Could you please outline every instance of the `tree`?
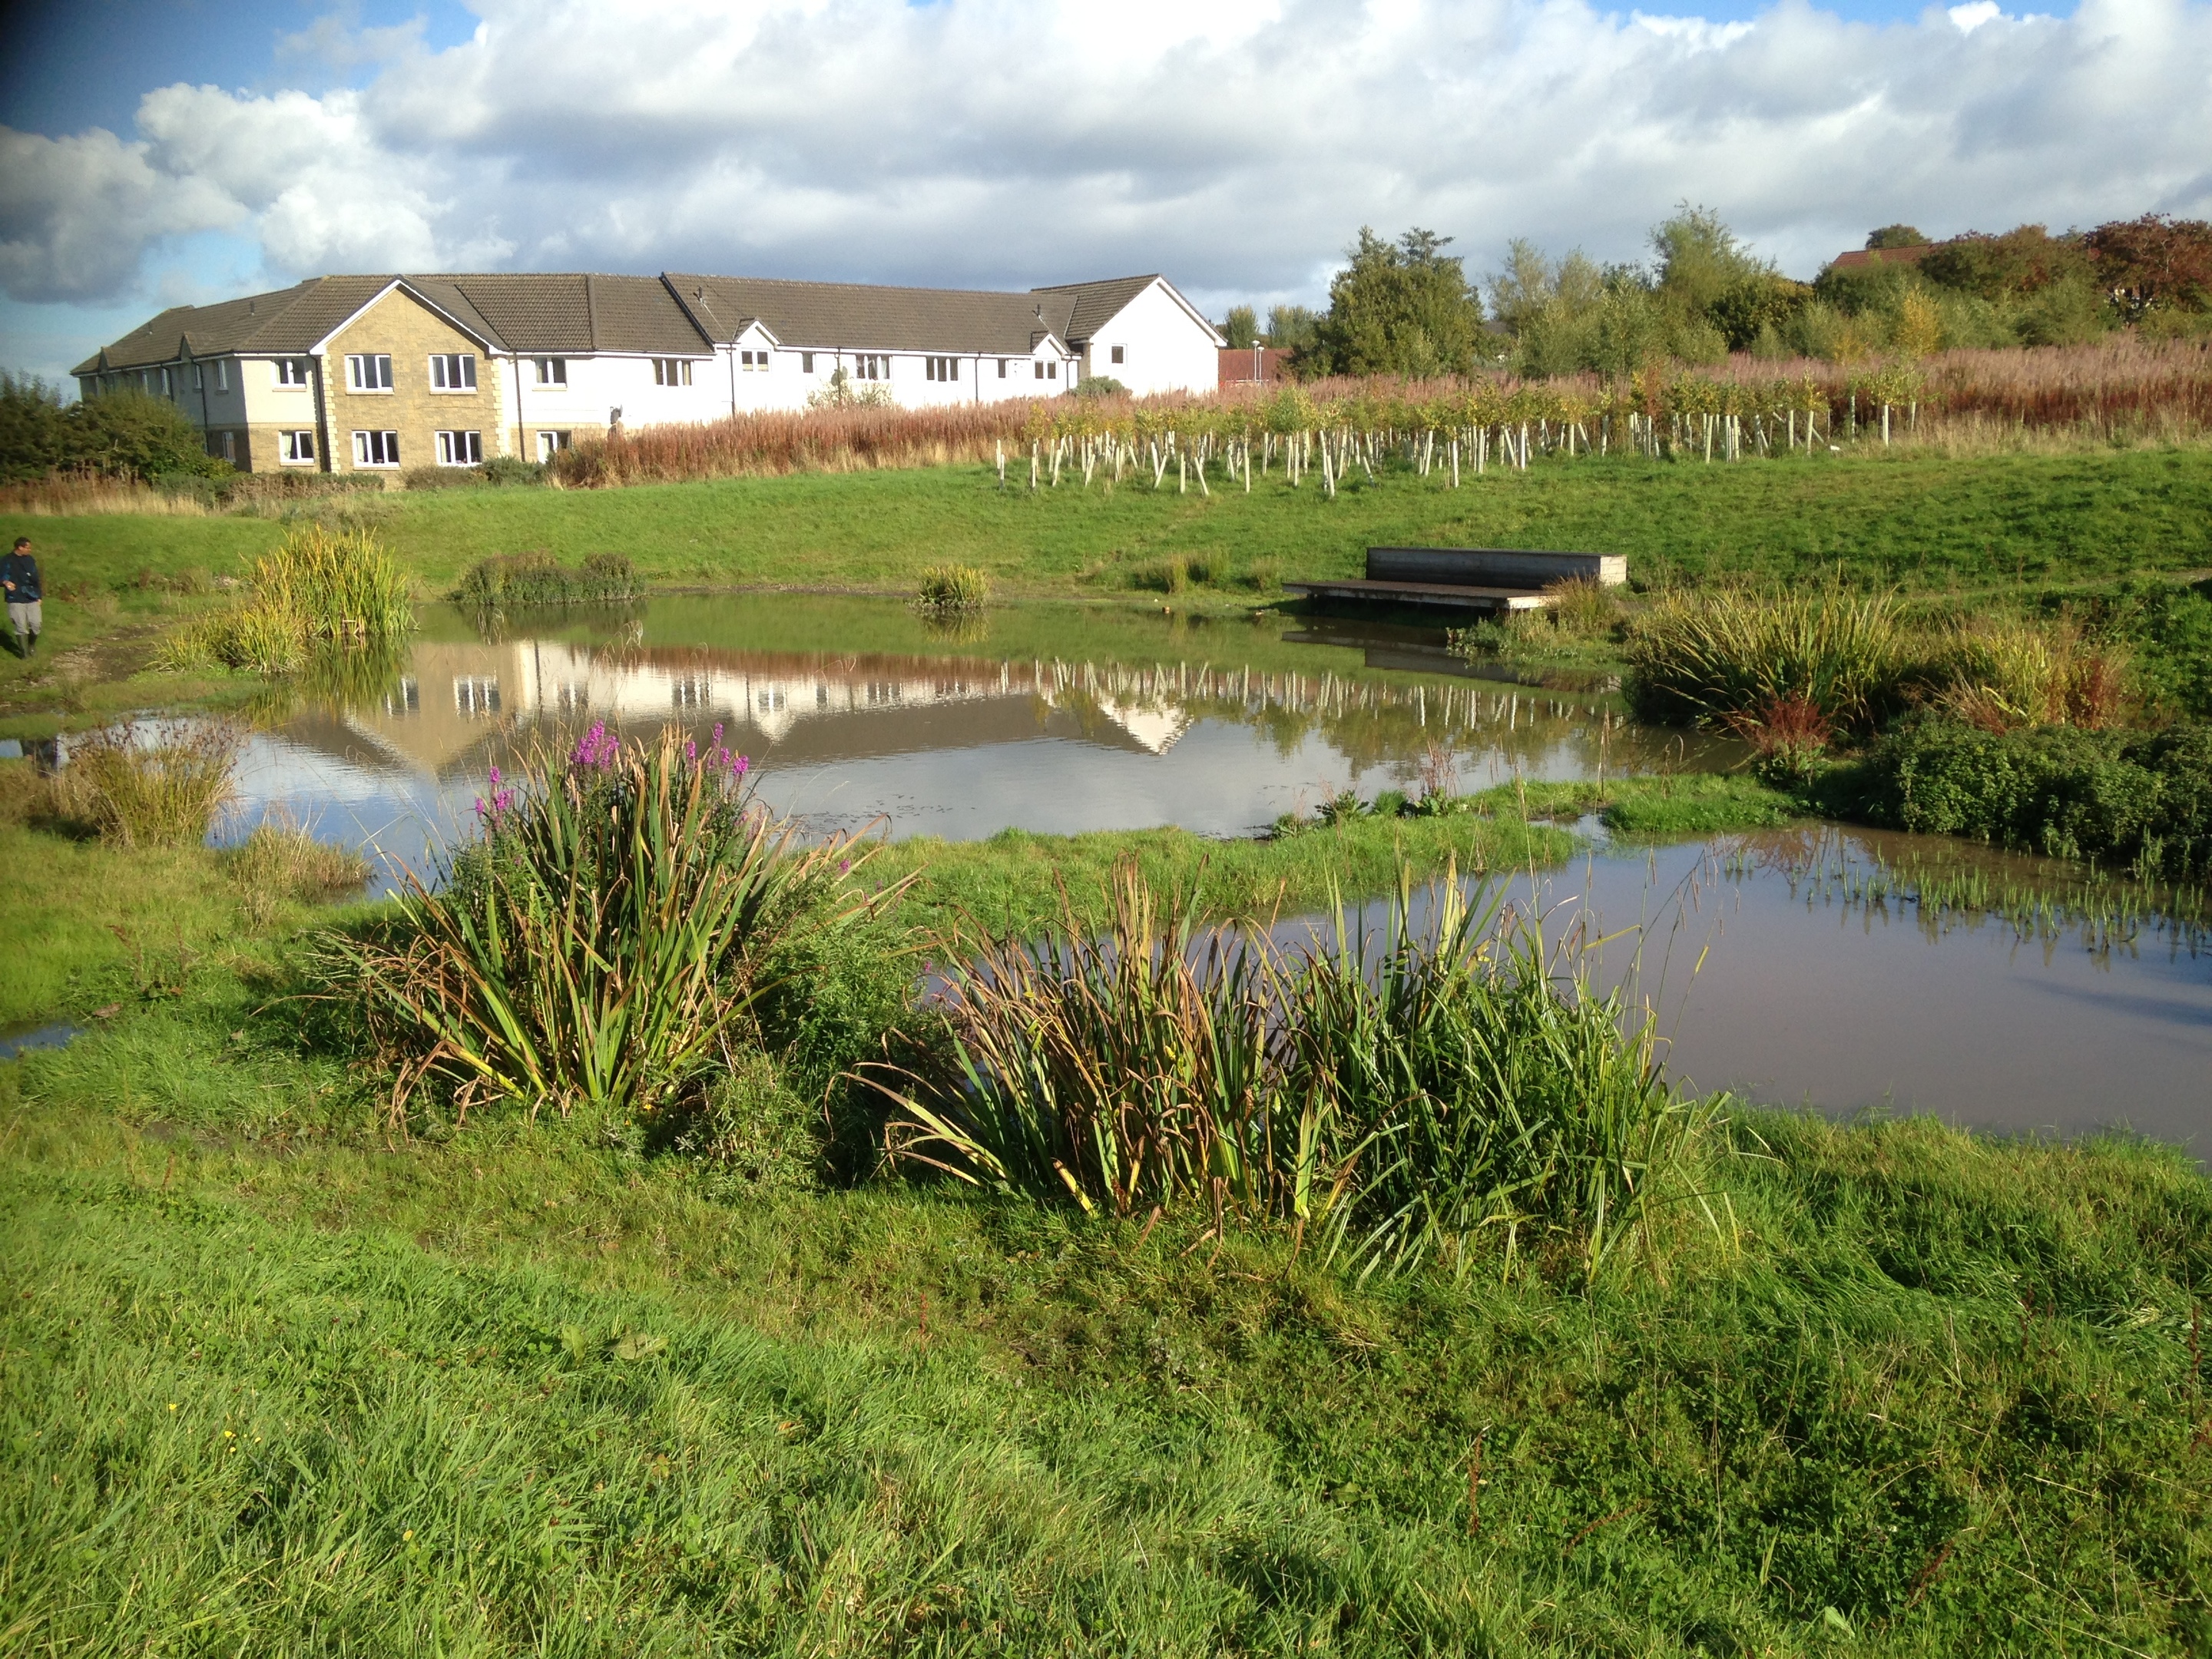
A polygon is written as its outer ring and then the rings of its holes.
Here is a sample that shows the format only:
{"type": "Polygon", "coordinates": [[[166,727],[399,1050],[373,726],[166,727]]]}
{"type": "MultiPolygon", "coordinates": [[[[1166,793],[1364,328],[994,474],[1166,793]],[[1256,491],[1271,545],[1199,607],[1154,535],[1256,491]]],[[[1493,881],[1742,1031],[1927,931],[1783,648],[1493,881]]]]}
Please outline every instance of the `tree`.
{"type": "Polygon", "coordinates": [[[2131,315],[2138,317],[2154,308],[2166,307],[2194,312],[2212,308],[2212,223],[2150,214],[2131,221],[2100,224],[2083,240],[2101,285],[2121,299],[2131,315]]]}
{"type": "Polygon", "coordinates": [[[148,479],[166,475],[210,476],[229,471],[227,465],[209,457],[202,433],[173,401],[133,390],[111,392],[81,402],[70,414],[70,453],[64,464],[115,476],[148,479]]]}
{"type": "Polygon", "coordinates": [[[2041,224],[2025,224],[1998,236],[1972,231],[1933,246],[1917,268],[1930,282],[1991,301],[2024,298],[2056,283],[2080,280],[2089,273],[2092,255],[2081,239],[2072,234],[2053,238],[2041,224]]]}
{"type": "Polygon", "coordinates": [[[1869,234],[1863,246],[1869,251],[1882,251],[1924,246],[1930,240],[1917,228],[1907,224],[1899,223],[1876,228],[1869,234]]]}
{"type": "Polygon", "coordinates": [[[1254,307],[1249,305],[1240,305],[1231,308],[1220,330],[1229,348],[1239,349],[1249,349],[1258,343],[1259,335],[1256,314],[1254,307]]]}
{"type": "Polygon", "coordinates": [[[1312,347],[1319,319],[1310,308],[1296,305],[1280,304],[1271,307],[1265,343],[1270,348],[1296,353],[1309,350],[1312,347]]]}
{"type": "Polygon", "coordinates": [[[65,465],[69,438],[67,414],[58,392],[36,376],[0,374],[0,479],[13,481],[41,477],[65,465]]]}
{"type": "Polygon", "coordinates": [[[1347,255],[1350,264],[1331,281],[1329,311],[1319,322],[1311,354],[1315,367],[1327,372],[1350,374],[1393,374],[1415,378],[1471,371],[1482,328],[1482,304],[1464,274],[1462,258],[1443,253],[1451,239],[1415,227],[1390,244],[1364,226],[1347,255]]]}
{"type": "Polygon", "coordinates": [[[1715,305],[1729,291],[1772,278],[1777,274],[1771,263],[1759,259],[1742,245],[1714,210],[1682,203],[1674,216],[1652,229],[1650,240],[1658,258],[1656,292],[1666,309],[1680,319],[1707,319],[1715,305]]]}

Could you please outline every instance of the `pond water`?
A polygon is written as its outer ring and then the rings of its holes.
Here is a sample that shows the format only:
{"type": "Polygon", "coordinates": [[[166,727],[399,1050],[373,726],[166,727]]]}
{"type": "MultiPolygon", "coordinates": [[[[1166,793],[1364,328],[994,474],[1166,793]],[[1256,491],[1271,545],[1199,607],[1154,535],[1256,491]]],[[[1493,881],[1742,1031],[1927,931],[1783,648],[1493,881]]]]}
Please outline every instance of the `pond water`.
{"type": "MultiPolygon", "coordinates": [[[[1604,681],[1485,672],[1449,656],[1439,631],[1275,617],[1213,623],[1066,605],[1008,607],[978,629],[934,630],[890,601],[792,595],[662,599],[619,615],[510,617],[493,638],[442,610],[380,677],[270,713],[241,763],[242,807],[218,831],[230,840],[274,812],[375,854],[386,887],[404,867],[428,872],[440,846],[470,831],[492,766],[511,770],[538,744],[564,750],[595,720],[637,732],[674,725],[750,756],[762,798],[823,833],[880,823],[893,836],[982,837],[1010,826],[1048,833],[1178,824],[1206,835],[1244,835],[1348,787],[1365,796],[1441,775],[1460,790],[1511,781],[1729,768],[1742,759],[1734,745],[1630,724],[1604,681]]],[[[2115,1123],[2191,1144],[2212,1125],[2212,967],[2201,934],[2123,882],[2086,890],[2068,872],[1944,842],[1831,830],[1646,849],[1606,845],[1537,882],[1548,934],[1634,932],[1606,945],[1595,971],[1651,1004],[1671,1073],[1692,1085],[1825,1109],[1925,1111],[1982,1127],[2070,1132],[2115,1123]]]]}

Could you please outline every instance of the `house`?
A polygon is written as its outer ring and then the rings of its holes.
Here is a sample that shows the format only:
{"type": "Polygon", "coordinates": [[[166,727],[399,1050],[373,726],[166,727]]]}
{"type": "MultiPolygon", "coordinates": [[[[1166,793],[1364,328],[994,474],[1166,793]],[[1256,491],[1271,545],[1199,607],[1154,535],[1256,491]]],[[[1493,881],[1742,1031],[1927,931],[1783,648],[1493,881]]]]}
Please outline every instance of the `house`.
{"type": "Polygon", "coordinates": [[[898,288],[665,273],[656,277],[560,273],[324,276],[271,294],[166,311],[73,370],[86,398],[128,386],[174,400],[205,433],[209,451],[244,470],[391,471],[422,465],[465,466],[502,454],[543,461],[585,435],[761,410],[802,409],[841,372],[854,387],[883,386],[900,405],[923,406],[1064,394],[1086,376],[1111,377],[1135,393],[1213,389],[1220,337],[1200,313],[1158,274],[1006,292],[898,288]]]}
{"type": "Polygon", "coordinates": [[[1935,245],[1925,243],[1883,248],[1851,250],[1838,254],[1830,264],[1830,268],[1849,268],[1881,264],[1916,264],[1930,252],[1935,245]]]}

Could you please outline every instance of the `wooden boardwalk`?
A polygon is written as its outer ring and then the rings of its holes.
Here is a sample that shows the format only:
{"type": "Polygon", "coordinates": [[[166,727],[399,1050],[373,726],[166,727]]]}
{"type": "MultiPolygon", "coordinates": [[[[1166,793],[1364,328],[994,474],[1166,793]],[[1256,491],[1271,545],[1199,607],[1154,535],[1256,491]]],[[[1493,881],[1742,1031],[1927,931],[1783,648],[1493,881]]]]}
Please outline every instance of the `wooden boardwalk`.
{"type": "Polygon", "coordinates": [[[1620,586],[1627,580],[1626,556],[1524,550],[1371,547],[1367,550],[1365,578],[1285,581],[1285,590],[1301,597],[1500,612],[1534,611],[1553,603],[1547,588],[1565,579],[1594,580],[1606,586],[1620,586]]]}

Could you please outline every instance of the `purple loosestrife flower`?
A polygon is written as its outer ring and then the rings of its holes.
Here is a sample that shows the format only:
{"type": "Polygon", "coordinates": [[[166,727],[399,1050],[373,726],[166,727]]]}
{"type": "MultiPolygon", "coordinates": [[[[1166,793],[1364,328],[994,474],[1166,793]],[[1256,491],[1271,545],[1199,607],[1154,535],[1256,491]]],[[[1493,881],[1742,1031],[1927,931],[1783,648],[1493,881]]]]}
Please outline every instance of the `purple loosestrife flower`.
{"type": "Polygon", "coordinates": [[[620,739],[607,732],[604,719],[594,721],[589,729],[578,741],[571,757],[572,768],[608,770],[620,750],[620,739]]]}

